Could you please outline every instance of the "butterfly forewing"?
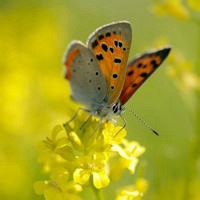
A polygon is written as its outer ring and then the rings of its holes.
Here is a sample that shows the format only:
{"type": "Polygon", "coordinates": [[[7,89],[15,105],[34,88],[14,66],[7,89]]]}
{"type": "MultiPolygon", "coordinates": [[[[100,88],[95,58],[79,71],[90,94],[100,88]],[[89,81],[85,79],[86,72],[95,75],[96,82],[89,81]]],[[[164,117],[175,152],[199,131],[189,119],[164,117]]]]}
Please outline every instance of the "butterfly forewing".
{"type": "Polygon", "coordinates": [[[74,99],[83,104],[88,108],[92,110],[94,110],[99,107],[99,104],[101,104],[107,93],[106,82],[103,76],[99,67],[96,59],[93,53],[85,45],[78,41],[75,41],[70,44],[67,52],[64,58],[64,62],[66,71],[65,78],[69,80],[71,88],[72,94],[73,99],[74,99]]]}
{"type": "Polygon", "coordinates": [[[88,46],[94,54],[100,67],[102,73],[105,78],[107,86],[107,91],[108,97],[107,102],[109,106],[118,99],[124,84],[127,68],[127,61],[130,47],[131,43],[132,33],[130,24],[127,22],[116,22],[118,23],[113,23],[99,28],[89,37],[88,42],[88,46]]]}
{"type": "Polygon", "coordinates": [[[169,54],[171,48],[167,47],[168,48],[165,48],[147,53],[144,54],[131,61],[128,65],[125,82],[119,99],[122,105],[126,103],[128,100],[153,72],[156,70],[169,54]]]}

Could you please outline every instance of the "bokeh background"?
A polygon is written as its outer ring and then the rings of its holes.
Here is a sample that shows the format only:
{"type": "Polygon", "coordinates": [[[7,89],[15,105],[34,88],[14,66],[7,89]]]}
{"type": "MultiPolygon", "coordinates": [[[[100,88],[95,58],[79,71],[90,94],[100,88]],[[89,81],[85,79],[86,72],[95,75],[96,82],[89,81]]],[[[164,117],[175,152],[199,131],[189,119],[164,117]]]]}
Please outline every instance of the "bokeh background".
{"type": "MultiPolygon", "coordinates": [[[[101,25],[119,20],[128,20],[132,23],[133,31],[133,41],[130,53],[130,58],[140,52],[153,48],[172,45],[173,49],[169,58],[162,66],[138,91],[127,104],[127,110],[133,110],[145,119],[154,128],[159,131],[161,137],[156,137],[137,121],[132,114],[128,112],[124,114],[127,121],[128,138],[136,140],[146,148],[146,152],[142,157],[137,173],[142,173],[150,185],[144,199],[178,199],[200,199],[200,101],[199,86],[200,64],[200,7],[198,0],[180,1],[126,0],[121,1],[111,0],[92,1],[70,0],[47,1],[43,0],[28,1],[0,0],[0,7],[0,108],[1,112],[0,119],[0,199],[5,200],[19,199],[24,200],[30,199],[39,200],[44,196],[36,196],[33,187],[34,182],[44,177],[38,159],[37,144],[51,132],[52,127],[59,123],[65,122],[71,115],[69,105],[69,86],[63,77],[62,57],[67,45],[74,38],[85,42],[89,34],[101,25]]],[[[134,178],[127,173],[121,182],[111,185],[106,191],[107,195],[112,199],[113,192],[118,185],[122,185],[126,182],[133,182],[134,178]]]]}

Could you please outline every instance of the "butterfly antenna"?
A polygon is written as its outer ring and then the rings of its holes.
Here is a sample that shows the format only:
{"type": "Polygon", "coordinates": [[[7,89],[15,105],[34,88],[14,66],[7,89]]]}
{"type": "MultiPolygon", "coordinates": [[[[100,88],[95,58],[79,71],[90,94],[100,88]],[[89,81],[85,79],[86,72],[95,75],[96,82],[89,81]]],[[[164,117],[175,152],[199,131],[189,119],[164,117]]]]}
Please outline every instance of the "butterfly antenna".
{"type": "Polygon", "coordinates": [[[154,129],[143,119],[137,114],[136,115],[135,111],[131,110],[132,111],[128,110],[130,112],[131,112],[138,121],[141,122],[141,125],[142,123],[145,127],[156,135],[159,136],[159,133],[154,129]]]}

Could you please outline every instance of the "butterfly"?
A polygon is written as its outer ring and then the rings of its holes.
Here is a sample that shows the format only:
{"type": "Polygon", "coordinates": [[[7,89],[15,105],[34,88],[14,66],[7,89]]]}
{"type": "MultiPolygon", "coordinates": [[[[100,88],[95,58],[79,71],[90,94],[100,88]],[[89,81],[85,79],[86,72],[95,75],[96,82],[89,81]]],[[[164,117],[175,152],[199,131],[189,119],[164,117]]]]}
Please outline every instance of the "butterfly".
{"type": "Polygon", "coordinates": [[[65,78],[69,81],[71,90],[71,95],[74,100],[84,105],[89,112],[102,118],[115,114],[120,116],[125,104],[136,91],[161,64],[168,55],[171,49],[170,47],[166,47],[148,52],[136,57],[127,64],[132,38],[132,33],[131,24],[127,21],[120,21],[105,25],[99,28],[93,33],[89,37],[86,45],[79,41],[72,41],[69,46],[64,56],[65,74],[65,78]]]}

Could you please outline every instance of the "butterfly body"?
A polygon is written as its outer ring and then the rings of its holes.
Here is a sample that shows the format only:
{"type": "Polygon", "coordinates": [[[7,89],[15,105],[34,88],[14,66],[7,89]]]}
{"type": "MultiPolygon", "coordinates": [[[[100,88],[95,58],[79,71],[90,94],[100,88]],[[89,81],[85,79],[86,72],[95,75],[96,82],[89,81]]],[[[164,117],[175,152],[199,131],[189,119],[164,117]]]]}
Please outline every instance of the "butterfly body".
{"type": "Polygon", "coordinates": [[[90,35],[86,45],[78,41],[73,41],[69,46],[64,58],[64,63],[66,71],[65,78],[69,80],[73,99],[84,105],[92,114],[97,115],[102,118],[110,118],[113,114],[117,115],[121,114],[124,105],[134,93],[144,82],[158,67],[169,54],[170,48],[168,47],[143,54],[131,61],[127,64],[132,37],[132,31],[130,23],[126,21],[121,21],[102,26],[90,35]]]}

